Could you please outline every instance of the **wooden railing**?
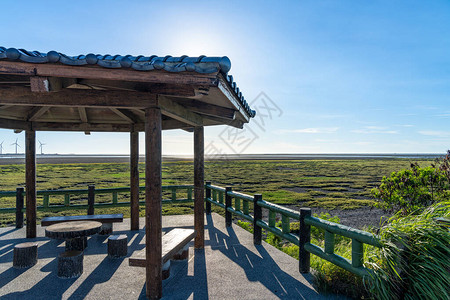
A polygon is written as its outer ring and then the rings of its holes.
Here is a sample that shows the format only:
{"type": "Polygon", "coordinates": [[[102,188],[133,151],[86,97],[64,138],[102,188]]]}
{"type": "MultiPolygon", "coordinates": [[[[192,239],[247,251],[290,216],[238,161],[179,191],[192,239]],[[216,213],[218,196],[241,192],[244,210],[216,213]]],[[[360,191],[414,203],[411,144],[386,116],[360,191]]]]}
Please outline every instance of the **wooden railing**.
{"type": "Polygon", "coordinates": [[[231,187],[225,188],[213,185],[207,181],[205,187],[206,214],[211,214],[211,204],[219,206],[225,209],[226,226],[231,226],[232,220],[232,213],[253,223],[254,244],[260,244],[262,237],[262,229],[272,233],[279,237],[299,246],[299,271],[307,274],[310,270],[310,253],[318,256],[359,276],[365,276],[369,275],[370,270],[363,266],[364,248],[364,244],[380,247],[380,245],[378,237],[370,233],[332,222],[311,216],[311,208],[301,208],[299,212],[263,200],[260,194],[252,196],[232,191],[231,187]],[[352,249],[351,260],[334,253],[334,246],[335,235],[346,237],[352,239],[352,249]],[[321,229],[325,231],[325,237],[324,248],[318,246],[311,243],[311,226],[321,229]],[[290,223],[292,219],[300,223],[300,230],[298,235],[294,234],[290,232],[290,223]],[[268,209],[268,222],[264,221],[262,217],[262,209],[268,209]],[[281,215],[281,228],[276,226],[276,214],[281,215]],[[253,215],[250,214],[249,204],[253,202],[253,215]]]}
{"type": "MultiPolygon", "coordinates": [[[[49,190],[37,191],[37,196],[42,198],[42,205],[37,206],[37,211],[43,211],[83,209],[88,209],[96,207],[117,207],[130,206],[130,201],[119,201],[119,194],[122,193],[130,194],[130,187],[108,188],[97,189],[92,185],[85,189],[57,190],[49,190]],[[95,200],[95,195],[104,195],[110,193],[109,199],[104,199],[100,202],[95,200]],[[51,203],[51,197],[63,196],[64,200],[54,201],[58,204],[51,203]],[[87,199],[87,204],[75,204],[72,202],[86,202],[87,199]]],[[[169,185],[162,187],[163,192],[168,191],[169,198],[163,199],[163,203],[177,203],[192,202],[192,195],[193,185],[169,185]],[[186,198],[182,198],[178,199],[177,194],[180,190],[185,192],[186,198]]],[[[0,213],[21,213],[25,212],[24,201],[24,188],[17,188],[17,191],[0,191],[0,199],[7,197],[16,197],[16,207],[0,208],[0,213]]],[[[140,187],[140,191],[145,191],[145,187],[140,187]]],[[[138,201],[142,206],[146,201],[138,201]]]]}

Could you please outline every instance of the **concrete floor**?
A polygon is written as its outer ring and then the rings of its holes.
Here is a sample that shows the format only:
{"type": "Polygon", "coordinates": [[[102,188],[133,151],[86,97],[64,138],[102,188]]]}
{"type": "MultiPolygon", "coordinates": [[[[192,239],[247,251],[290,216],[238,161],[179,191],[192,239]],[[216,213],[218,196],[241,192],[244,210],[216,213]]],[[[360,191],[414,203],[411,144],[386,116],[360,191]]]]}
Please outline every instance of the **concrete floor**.
{"type": "MultiPolygon", "coordinates": [[[[304,276],[298,272],[298,261],[264,242],[261,246],[254,246],[251,234],[236,225],[226,229],[224,219],[216,213],[205,217],[205,250],[194,250],[191,242],[189,261],[172,262],[170,277],[163,281],[163,299],[330,299],[335,297],[319,295],[312,286],[310,275],[304,276]]],[[[12,268],[13,250],[14,245],[30,240],[25,239],[25,228],[17,229],[12,227],[0,228],[0,299],[145,299],[145,268],[133,267],[128,266],[128,259],[109,259],[106,255],[107,251],[106,236],[95,235],[89,238],[84,257],[84,273],[77,279],[61,279],[57,277],[57,254],[64,251],[64,241],[51,240],[45,237],[43,228],[38,225],[38,237],[33,240],[38,242],[38,264],[25,270],[12,268]]],[[[144,229],[137,231],[129,231],[129,219],[125,219],[123,223],[114,223],[114,233],[128,235],[128,257],[135,251],[145,247],[144,229]]],[[[193,228],[193,215],[163,216],[163,232],[177,227],[193,228]]],[[[145,220],[141,218],[140,223],[142,228],[145,220]]]]}

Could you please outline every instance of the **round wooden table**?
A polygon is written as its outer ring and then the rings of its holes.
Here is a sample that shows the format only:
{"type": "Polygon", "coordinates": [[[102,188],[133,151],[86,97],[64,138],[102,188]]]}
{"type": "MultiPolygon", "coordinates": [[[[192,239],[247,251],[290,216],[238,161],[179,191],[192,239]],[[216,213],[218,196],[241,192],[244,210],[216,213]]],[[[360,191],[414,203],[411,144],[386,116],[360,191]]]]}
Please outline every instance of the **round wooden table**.
{"type": "Polygon", "coordinates": [[[102,223],[95,221],[74,221],[70,222],[65,222],[51,225],[45,229],[45,236],[54,239],[65,239],[66,243],[66,251],[76,250],[83,251],[87,244],[87,236],[89,236],[97,233],[101,230],[102,223]]]}

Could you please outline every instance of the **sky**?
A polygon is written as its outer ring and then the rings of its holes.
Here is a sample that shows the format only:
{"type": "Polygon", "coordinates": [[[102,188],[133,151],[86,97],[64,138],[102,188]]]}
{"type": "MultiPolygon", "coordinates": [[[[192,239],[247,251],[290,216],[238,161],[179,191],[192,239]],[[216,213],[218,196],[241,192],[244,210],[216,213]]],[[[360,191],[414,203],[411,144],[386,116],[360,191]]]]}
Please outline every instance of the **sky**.
{"type": "MultiPolygon", "coordinates": [[[[450,147],[450,1],[219,1],[126,1],[31,1],[2,0],[0,36],[0,46],[47,52],[53,50],[70,55],[94,53],[103,54],[218,56],[228,56],[233,64],[230,71],[246,99],[257,112],[257,117],[245,126],[241,133],[246,143],[236,143],[226,126],[205,127],[206,154],[225,153],[235,154],[252,153],[445,153],[450,147]]],[[[43,153],[129,154],[129,133],[99,133],[37,132],[37,139],[44,144],[43,153]]],[[[163,155],[193,154],[193,134],[180,130],[163,131],[163,155]]],[[[20,152],[24,152],[24,133],[16,134],[11,130],[0,129],[0,144],[3,140],[3,153],[14,153],[17,138],[20,152]]],[[[141,134],[139,151],[144,154],[144,142],[141,134]]]]}

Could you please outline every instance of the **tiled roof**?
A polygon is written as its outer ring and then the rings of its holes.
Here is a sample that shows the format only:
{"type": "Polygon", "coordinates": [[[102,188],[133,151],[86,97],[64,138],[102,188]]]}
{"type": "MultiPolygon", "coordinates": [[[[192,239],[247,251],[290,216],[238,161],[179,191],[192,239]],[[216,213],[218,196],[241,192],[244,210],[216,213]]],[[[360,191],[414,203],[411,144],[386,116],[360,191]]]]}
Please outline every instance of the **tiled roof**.
{"type": "Polygon", "coordinates": [[[204,74],[219,72],[223,73],[226,79],[250,117],[254,117],[256,112],[250,108],[236,84],[233,80],[233,77],[227,74],[231,67],[231,60],[227,57],[209,57],[205,56],[193,57],[184,56],[178,57],[173,57],[169,55],[164,57],[153,56],[111,55],[88,54],[86,55],[70,56],[54,51],[50,51],[47,53],[43,53],[36,51],[29,51],[22,49],[0,47],[0,60],[6,60],[19,61],[31,63],[60,63],[73,66],[92,65],[97,65],[106,68],[130,68],[139,71],[164,70],[170,72],[181,72],[186,71],[204,74]]]}

